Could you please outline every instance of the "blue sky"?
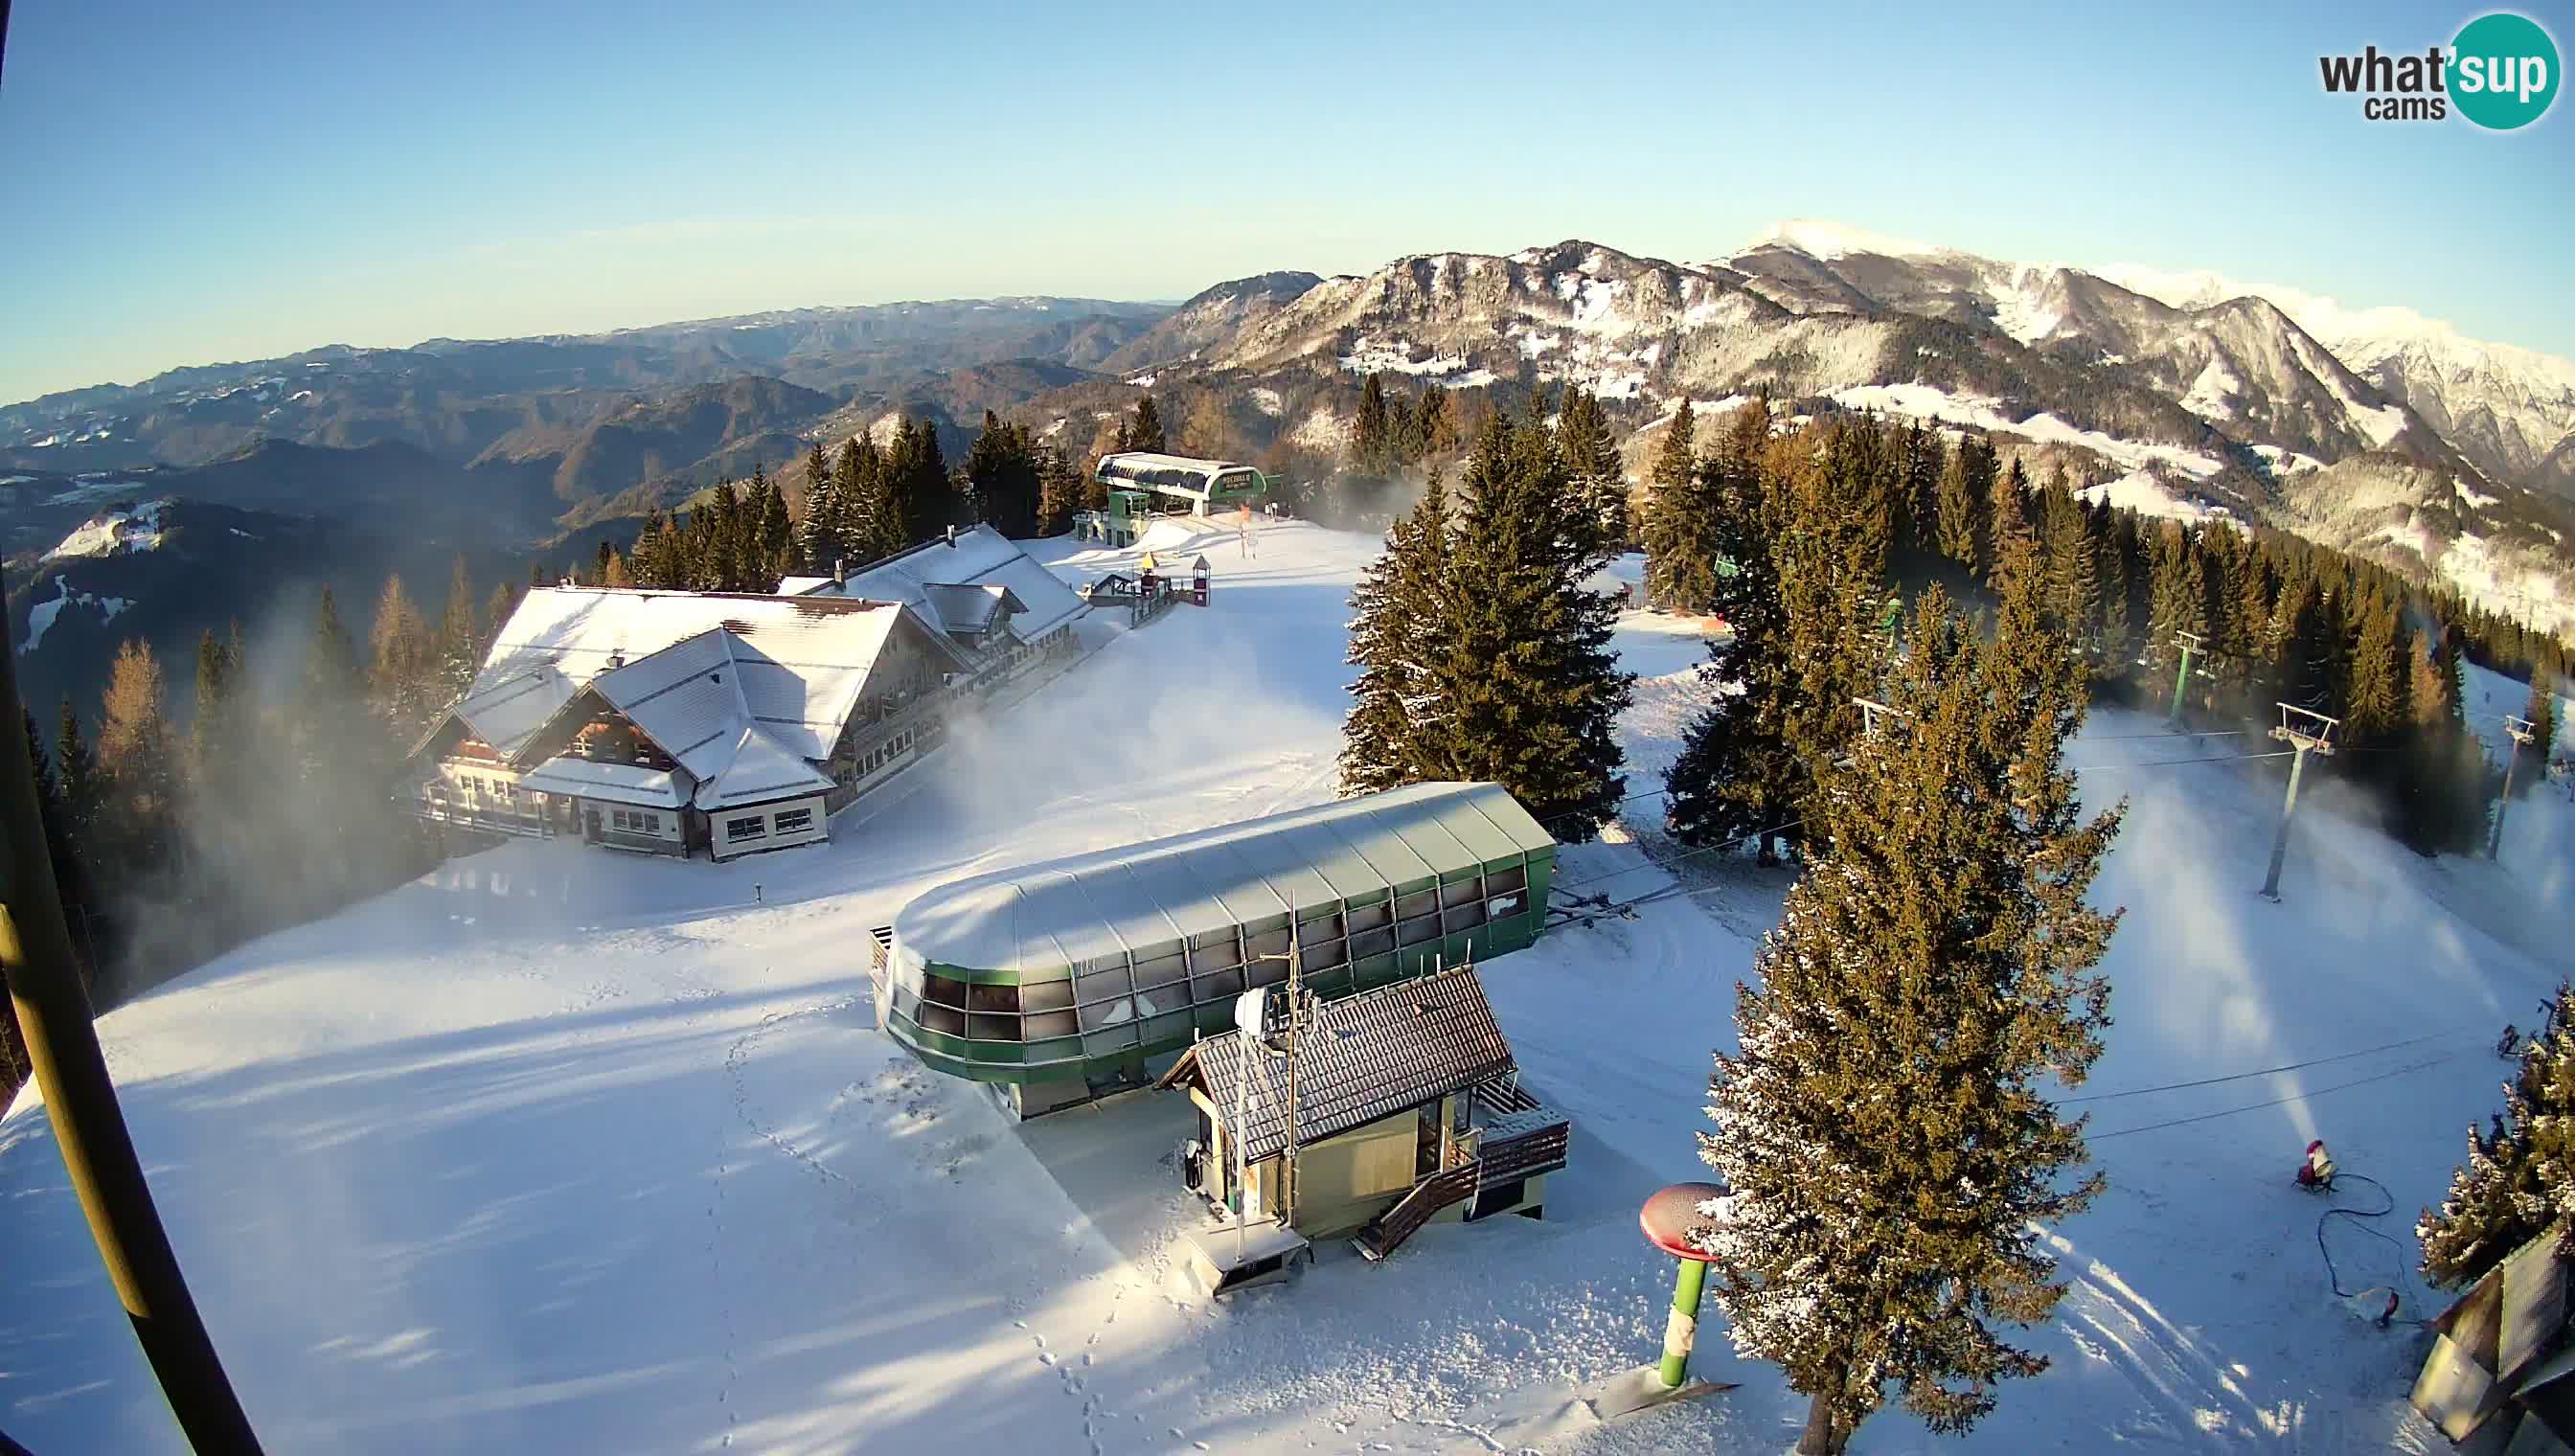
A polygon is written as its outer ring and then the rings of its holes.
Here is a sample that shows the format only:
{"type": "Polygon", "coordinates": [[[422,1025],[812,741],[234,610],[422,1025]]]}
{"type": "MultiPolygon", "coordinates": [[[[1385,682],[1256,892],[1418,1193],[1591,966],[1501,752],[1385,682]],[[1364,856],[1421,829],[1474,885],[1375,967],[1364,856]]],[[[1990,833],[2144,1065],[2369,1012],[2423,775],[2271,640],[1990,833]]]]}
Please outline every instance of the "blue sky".
{"type": "MultiPolygon", "coordinates": [[[[1774,220],[1813,215],[2002,257],[2207,268],[2368,304],[2404,303],[2485,337],[2575,356],[2575,100],[2523,134],[2484,133],[2465,124],[2372,124],[2318,86],[2319,51],[2422,50],[2480,11],[2415,5],[2083,6],[1459,6],[948,5],[344,4],[19,0],[0,77],[0,184],[9,200],[0,399],[315,346],[588,330],[776,307],[1012,293],[1175,299],[1219,280],[1279,268],[1354,273],[1412,251],[1511,249],[1573,237],[1685,261],[1722,255],[1774,220]]],[[[2567,45],[2575,4],[2528,6],[2567,45]]]]}

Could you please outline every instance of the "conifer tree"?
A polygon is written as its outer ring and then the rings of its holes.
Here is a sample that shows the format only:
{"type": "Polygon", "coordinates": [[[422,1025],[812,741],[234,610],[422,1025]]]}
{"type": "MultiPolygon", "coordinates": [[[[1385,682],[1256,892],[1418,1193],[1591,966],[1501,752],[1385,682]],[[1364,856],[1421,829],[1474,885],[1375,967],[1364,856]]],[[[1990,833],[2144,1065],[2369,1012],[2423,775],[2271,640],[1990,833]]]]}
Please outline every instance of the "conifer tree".
{"type": "Polygon", "coordinates": [[[2041,497],[2046,563],[2048,613],[2063,634],[2086,656],[2098,656],[2104,595],[2100,578],[2098,547],[2091,534],[2090,523],[2080,504],[2064,488],[2051,486],[2041,497]]]}
{"type": "Polygon", "coordinates": [[[1940,553],[1938,526],[1938,494],[1948,457],[1939,434],[1914,420],[1904,431],[1901,450],[1901,483],[1893,521],[1895,551],[1908,558],[1926,558],[1940,553]]]}
{"type": "Polygon", "coordinates": [[[1595,397],[1587,390],[1571,386],[1562,399],[1556,431],[1559,447],[1574,475],[1574,490],[1584,503],[1583,520],[1596,524],[1597,536],[1585,549],[1602,562],[1624,551],[1630,536],[1624,467],[1595,397]]]}
{"type": "Polygon", "coordinates": [[[1007,537],[1024,538],[1037,534],[1043,471],[1035,444],[1026,426],[1004,424],[993,410],[986,411],[983,428],[963,465],[981,519],[1007,537]]]}
{"type": "MultiPolygon", "coordinates": [[[[460,552],[453,561],[447,600],[438,628],[434,648],[434,682],[430,696],[442,708],[463,695],[479,668],[482,646],[478,615],[478,601],[464,554],[460,552]]],[[[659,508],[653,511],[653,522],[659,522],[659,508]]]]}
{"type": "Polygon", "coordinates": [[[167,721],[162,673],[148,643],[129,639],[120,650],[103,696],[96,761],[107,786],[100,841],[126,876],[136,877],[164,865],[172,849],[180,765],[167,721]]]}
{"type": "Polygon", "coordinates": [[[2134,514],[2115,511],[2099,536],[2097,567],[2100,586],[2100,636],[2104,678],[2125,676],[2135,664],[2142,613],[2138,613],[2139,584],[2132,574],[2139,552],[2134,514]]]}
{"type": "Polygon", "coordinates": [[[1058,536],[1072,528],[1076,512],[1083,509],[1083,480],[1072,458],[1062,448],[1049,448],[1039,454],[1039,499],[1035,533],[1041,537],[1058,536]]]}
{"type": "Polygon", "coordinates": [[[2204,580],[2193,541],[2178,523],[2166,522],[2156,534],[2150,568],[2149,657],[2158,670],[2173,661],[2179,650],[2177,639],[2184,633],[2207,637],[2204,580]]]}
{"type": "Polygon", "coordinates": [[[2025,547],[2033,546],[2037,537],[2029,513],[2029,499],[2027,483],[2021,460],[2016,457],[2002,474],[1994,478],[1988,497],[1985,570],[1986,585],[1999,596],[2003,590],[1996,574],[2005,559],[2016,559],[2025,547]]]}
{"type": "Polygon", "coordinates": [[[819,435],[810,449],[806,462],[807,484],[804,514],[793,523],[791,538],[795,571],[806,574],[828,574],[830,567],[821,562],[817,547],[819,530],[828,531],[839,512],[834,498],[837,473],[819,435]]]}
{"type": "Polygon", "coordinates": [[[1649,603],[1664,611],[1701,617],[1711,612],[1717,596],[1720,568],[1712,485],[1699,470],[1695,452],[1695,419],[1690,403],[1684,398],[1658,444],[1645,503],[1645,594],[1649,603]]]}
{"type": "Polygon", "coordinates": [[[1855,699],[1875,694],[1889,653],[1882,626],[1886,610],[1889,481],[1875,423],[1842,421],[1824,428],[1820,442],[1800,438],[1773,452],[1780,509],[1773,549],[1780,594],[1783,678],[1779,693],[1780,733],[1793,757],[1793,777],[1777,791],[1780,804],[1802,814],[1827,768],[1842,755],[1863,725],[1855,699]]]}
{"type": "Polygon", "coordinates": [[[2504,1083],[2505,1109],[2483,1133],[2472,1124],[2468,1130],[2468,1152],[2438,1210],[2424,1209],[2416,1226],[2425,1277],[2437,1287],[2462,1288],[2472,1285],[2523,1244],[2545,1232],[2575,1193],[2575,1042],[2567,1017],[2575,988],[2561,981],[2548,1025],[2539,1028],[2521,1053],[2514,1080],[2504,1083]]]}
{"type": "Polygon", "coordinates": [[[1941,556],[1981,576],[1983,571],[1978,528],[1990,482],[1992,447],[1979,437],[1969,436],[1946,459],[1939,474],[1935,494],[1935,544],[1941,556]]]}
{"type": "MultiPolygon", "coordinates": [[[[1168,452],[1167,435],[1154,398],[1149,392],[1138,401],[1133,418],[1121,449],[1154,453],[1168,452]]],[[[934,457],[938,449],[934,434],[931,446],[934,457]]]]}
{"type": "Polygon", "coordinates": [[[608,566],[613,554],[611,544],[603,537],[597,544],[594,556],[594,566],[587,585],[596,586],[604,585],[608,566]]]}
{"type": "Polygon", "coordinates": [[[1445,643],[1452,616],[1448,570],[1450,531],[1445,487],[1435,470],[1411,513],[1391,524],[1383,553],[1364,572],[1352,593],[1347,662],[1360,670],[1350,690],[1353,703],[1344,720],[1338,790],[1346,796],[1442,776],[1445,760],[1438,751],[1448,727],[1443,676],[1451,666],[1445,643]]]}
{"type": "MultiPolygon", "coordinates": [[[[65,910],[78,919],[89,902],[88,875],[81,861],[68,795],[34,713],[22,705],[22,716],[40,814],[43,820],[48,854],[65,910]]],[[[14,1015],[0,1010],[0,1031],[15,1029],[14,1015]]],[[[85,979],[92,967],[82,966],[85,979]]]]}
{"type": "MultiPolygon", "coordinates": [[[[396,737],[407,739],[426,728],[433,715],[447,704],[437,690],[438,663],[431,631],[405,593],[399,575],[391,575],[379,599],[370,633],[370,692],[377,711],[396,737]]],[[[603,541],[601,551],[613,562],[614,552],[603,541]]]]}
{"type": "Polygon", "coordinates": [[[1435,461],[1444,459],[1456,449],[1459,437],[1457,421],[1447,389],[1435,383],[1425,383],[1414,410],[1414,459],[1435,461]]]}
{"type": "Polygon", "coordinates": [[[775,592],[782,578],[789,574],[795,565],[794,525],[781,484],[755,468],[755,501],[757,517],[753,534],[757,549],[745,580],[745,590],[767,593],[775,592]]]}
{"type": "MultiPolygon", "coordinates": [[[[1698,672],[1709,702],[1685,731],[1682,749],[1666,775],[1666,828],[1683,843],[1695,846],[1730,841],[1784,820],[1798,781],[1784,731],[1783,694],[1787,673],[1782,640],[1783,612],[1772,549],[1774,503],[1762,470],[1770,436],[1768,403],[1757,400],[1734,413],[1717,448],[1698,470],[1706,483],[1714,550],[1735,568],[1717,577],[1713,610],[1728,624],[1728,634],[1710,642],[1709,659],[1698,672]]],[[[1766,833],[1757,850],[1766,863],[1771,853],[1766,833]]]]}
{"type": "Polygon", "coordinates": [[[66,830],[72,842],[87,848],[96,845],[98,816],[104,795],[103,773],[82,731],[79,716],[71,698],[66,694],[59,707],[53,761],[61,789],[66,830]]]}
{"type": "Polygon", "coordinates": [[[195,687],[191,728],[191,753],[200,782],[227,772],[232,756],[238,751],[239,668],[233,649],[207,629],[202,633],[196,656],[195,687]]]}
{"type": "Polygon", "coordinates": [[[2529,780],[2516,779],[2517,783],[2536,780],[2545,770],[2556,736],[2556,703],[2553,678],[2544,666],[2534,665],[2530,677],[2530,691],[2522,715],[2532,726],[2532,739],[2527,749],[2531,760],[2529,780]]]}
{"type": "Polygon", "coordinates": [[[483,658],[497,640],[524,596],[520,590],[506,582],[497,586],[486,605],[475,641],[474,662],[478,673],[483,658]]]}
{"type": "Polygon", "coordinates": [[[1573,550],[1575,502],[1566,489],[1571,474],[1541,418],[1531,415],[1494,421],[1477,443],[1463,473],[1446,567],[1446,608],[1433,632],[1438,666],[1411,707],[1421,724],[1412,730],[1423,775],[1499,781],[1562,841],[1587,841],[1610,815],[1624,792],[1614,727],[1633,690],[1611,647],[1615,604],[1585,586],[1589,566],[1573,550]]]}
{"type": "Polygon", "coordinates": [[[2053,1085],[2078,1086],[2100,1051],[2109,989],[2096,970],[2117,921],[2081,900],[2116,832],[2120,809],[2083,820],[2060,750],[2084,715],[2081,666],[2064,643],[2014,643],[2038,614],[2023,577],[2024,611],[2010,612],[1990,656],[1936,588],[1924,594],[1889,694],[1900,718],[1824,782],[1811,805],[1817,847],[1755,962],[1760,985],[1737,987],[1738,1052],[1719,1052],[1701,1153],[1730,1191],[1692,1239],[1711,1254],[1710,1277],[1740,1351],[1776,1362],[1811,1405],[1799,1452],[1832,1453],[1892,1394],[1936,1432],[1964,1432],[1994,1407],[2000,1382],[2044,1371],[2046,1358],[2006,1343],[2002,1326],[2043,1323],[2062,1295],[2044,1228],[2083,1208],[2102,1186],[2098,1174],[2065,1180],[2087,1161],[2080,1120],[2064,1121],[2047,1098],[2053,1085]],[[1997,657],[2021,663],[1998,682],[1997,657]]]}
{"type": "Polygon", "coordinates": [[[1380,375],[1371,371],[1364,379],[1352,429],[1349,448],[1350,467],[1356,473],[1373,478],[1383,478],[1392,472],[1392,426],[1386,404],[1380,375]]]}

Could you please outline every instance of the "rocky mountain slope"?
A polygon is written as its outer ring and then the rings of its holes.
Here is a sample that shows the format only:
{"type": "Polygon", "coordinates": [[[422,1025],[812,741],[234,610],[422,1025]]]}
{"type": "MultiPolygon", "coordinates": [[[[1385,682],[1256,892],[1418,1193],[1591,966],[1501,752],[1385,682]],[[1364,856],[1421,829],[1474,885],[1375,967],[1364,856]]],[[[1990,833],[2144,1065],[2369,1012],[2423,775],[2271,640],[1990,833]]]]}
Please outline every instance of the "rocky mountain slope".
{"type": "MultiPolygon", "coordinates": [[[[1136,345],[1135,361],[1158,356],[1171,384],[1198,376],[1278,399],[1286,385],[1374,374],[1505,393],[1578,384],[1600,395],[1629,430],[1649,432],[1686,397],[1704,408],[1765,389],[1806,409],[1868,409],[1987,430],[2131,504],[2184,516],[2217,504],[2453,583],[2495,608],[2575,624],[2575,578],[2562,547],[2575,515],[2553,485],[2575,462],[2575,445],[2551,438],[2550,371],[2564,362],[2449,338],[2451,351],[2339,351],[2300,324],[2301,296],[2288,305],[2227,289],[2177,290],[2068,267],[1999,261],[1817,223],[1790,223],[1717,260],[1689,263],[1634,256],[1580,240],[1502,257],[1453,253],[1408,256],[1366,275],[1322,279],[1283,304],[1278,274],[1209,290],[1136,345]],[[2490,368],[2473,379],[2452,367],[2474,349],[2490,368]]],[[[1334,421],[1298,418],[1278,429],[1323,439],[1334,421]]]]}

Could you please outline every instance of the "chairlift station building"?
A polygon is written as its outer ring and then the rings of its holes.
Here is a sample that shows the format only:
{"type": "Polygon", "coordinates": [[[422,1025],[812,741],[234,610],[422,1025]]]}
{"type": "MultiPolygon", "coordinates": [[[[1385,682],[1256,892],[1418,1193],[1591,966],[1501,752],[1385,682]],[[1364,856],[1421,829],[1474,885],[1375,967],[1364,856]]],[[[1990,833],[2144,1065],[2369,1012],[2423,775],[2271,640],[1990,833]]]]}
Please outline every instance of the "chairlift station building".
{"type": "Polygon", "coordinates": [[[1304,984],[1327,999],[1529,946],[1540,934],[1555,857],[1555,842],[1505,790],[1493,783],[1423,783],[1202,831],[969,878],[926,892],[901,909],[888,933],[878,994],[881,1024],[935,1069],[999,1085],[1026,1116],[1144,1081],[1145,1063],[1233,1025],[1235,1000],[1245,989],[1284,982],[1292,934],[1304,984]]]}

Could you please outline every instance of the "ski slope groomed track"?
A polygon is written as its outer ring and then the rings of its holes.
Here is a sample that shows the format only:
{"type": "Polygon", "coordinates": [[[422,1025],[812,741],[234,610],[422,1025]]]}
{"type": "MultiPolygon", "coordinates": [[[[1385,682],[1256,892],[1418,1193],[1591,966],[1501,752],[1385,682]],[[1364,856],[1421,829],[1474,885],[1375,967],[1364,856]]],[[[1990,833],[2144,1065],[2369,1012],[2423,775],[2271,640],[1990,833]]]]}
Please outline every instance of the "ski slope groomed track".
{"type": "MultiPolygon", "coordinates": [[[[1651,795],[1607,841],[1565,851],[1561,883],[1647,904],[1490,963],[1486,981],[1530,1087],[1575,1118],[1571,1168],[1549,1181],[1545,1220],[1432,1226],[1380,1267],[1333,1247],[1301,1283],[1213,1306],[1186,1283],[1173,1240],[1196,1215],[1170,1167],[1186,1111],[1150,1094],[1016,1126],[975,1087],[925,1071],[876,1029],[864,974],[869,932],[915,892],[956,876],[1240,819],[1329,797],[1343,696],[1346,595],[1376,543],[1284,523],[1245,561],[1230,533],[1149,541],[1168,559],[1215,558],[1216,600],[1140,629],[1087,622],[1089,658],[837,821],[832,844],[711,866],[531,841],[488,850],[326,920],[252,943],[103,1018],[100,1029],[155,1190],[218,1343],[270,1452],[1783,1452],[1804,1412],[1771,1368],[1737,1361],[1712,1318],[1698,1365],[1740,1389],[1603,1427],[1570,1402],[1576,1388],[1656,1352],[1672,1270],[1638,1235],[1635,1207],[1657,1185],[1693,1177],[1709,1061],[1785,877],[1706,856],[1666,866],[1651,795]]],[[[2109,958],[2116,1022],[2085,1103],[2108,1189],[2093,1209],[2046,1234],[2073,1289],[2034,1343],[2054,1361],[1963,1441],[1888,1412],[1861,1429],[1859,1452],[2440,1451],[2405,1405],[2421,1335],[2371,1328],[2331,1297],[2310,1199],[2288,1182],[2311,1135],[2395,1193],[2386,1244],[2337,1219],[2327,1235],[2346,1284],[2395,1284],[2419,1317],[2410,1217],[2439,1196],[2468,1124],[2499,1104],[2494,1040],[2572,969],[2562,928],[2575,899],[2563,783],[2516,805],[2503,863],[2417,859],[2311,792],[2279,905],[2255,897],[2279,797],[2278,763],[2175,762],[2272,746],[2254,739],[2167,737],[2150,717],[2098,712],[2072,753],[2093,796],[2128,795],[2131,815],[2097,895],[2128,909],[2109,958]]],[[[29,1093],[0,1126],[0,1429],[46,1455],[183,1450],[90,1245],[40,1104],[29,1093]]],[[[1690,705],[1701,642],[1663,619],[1631,616],[1620,638],[1640,690],[1626,723],[1635,793],[1656,788],[1690,705]]],[[[1048,559],[1075,581],[1134,559],[1055,542],[1048,559]]]]}

